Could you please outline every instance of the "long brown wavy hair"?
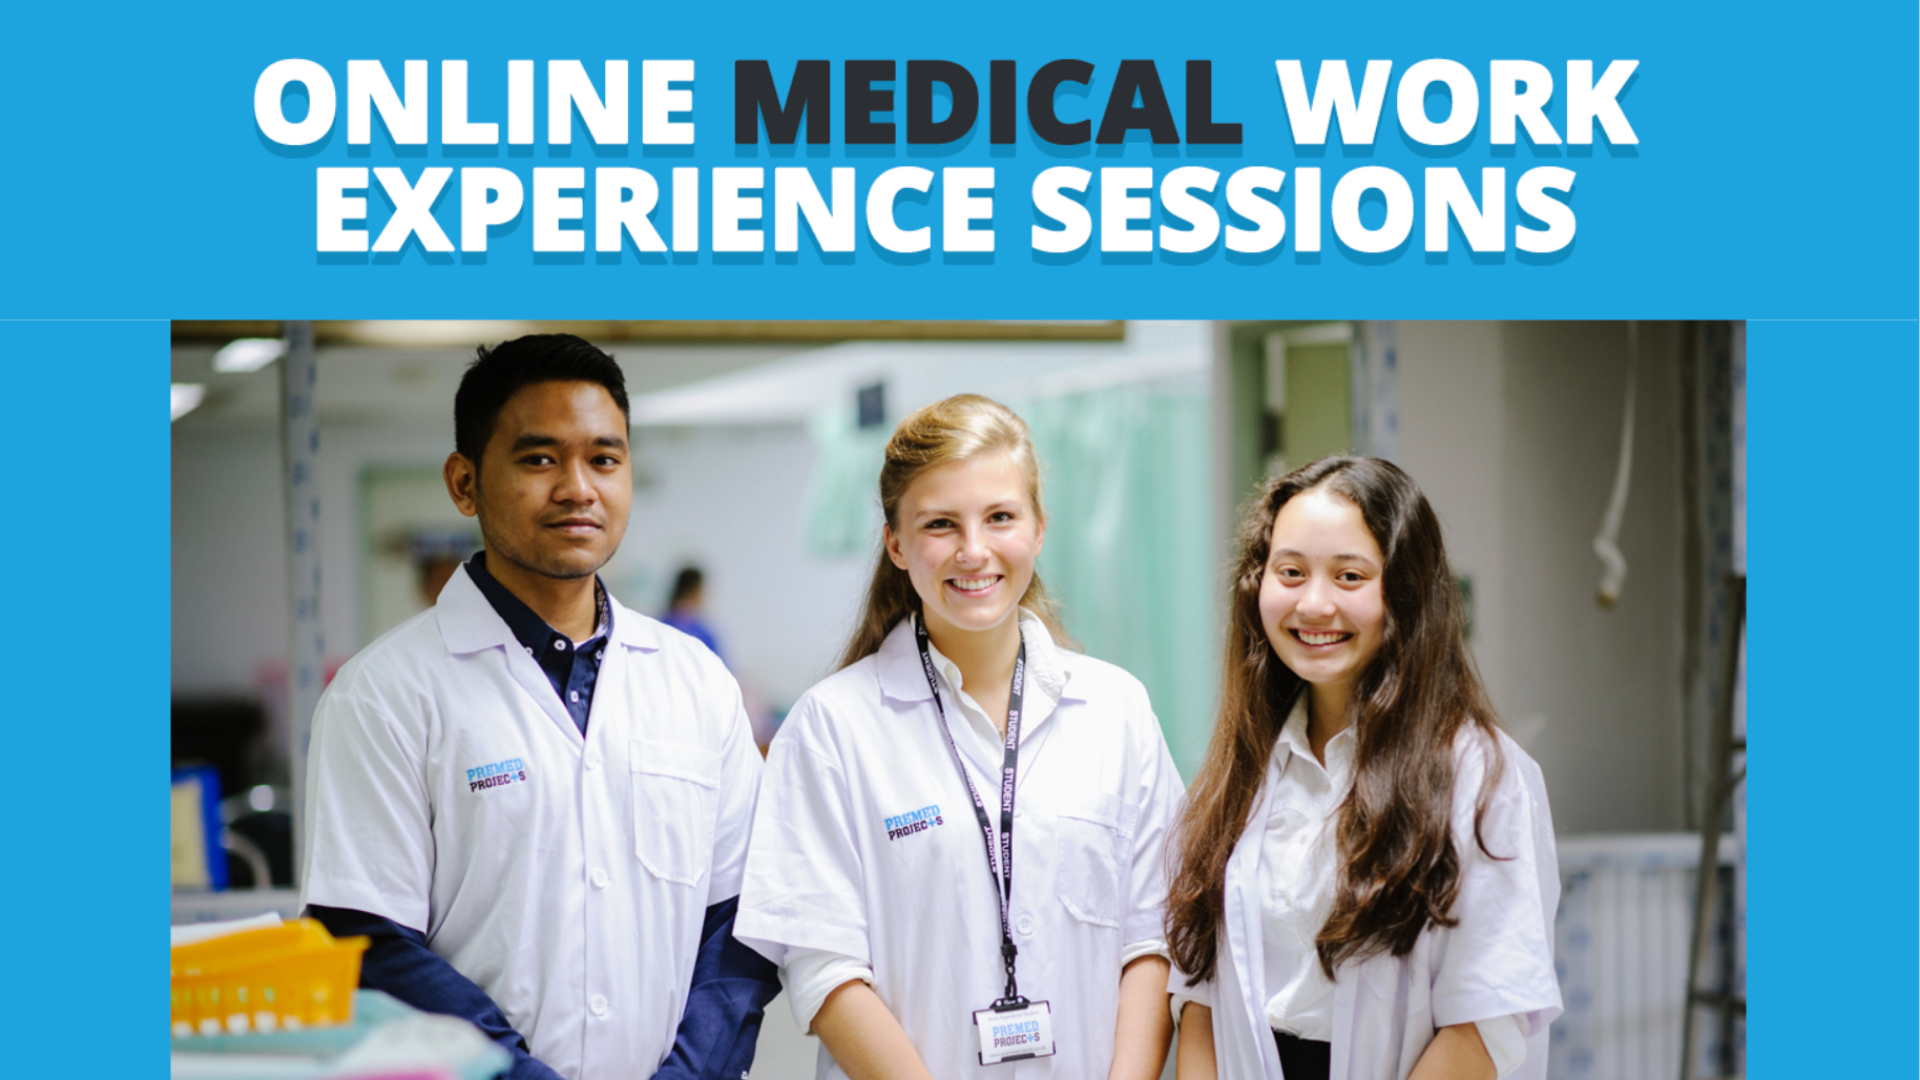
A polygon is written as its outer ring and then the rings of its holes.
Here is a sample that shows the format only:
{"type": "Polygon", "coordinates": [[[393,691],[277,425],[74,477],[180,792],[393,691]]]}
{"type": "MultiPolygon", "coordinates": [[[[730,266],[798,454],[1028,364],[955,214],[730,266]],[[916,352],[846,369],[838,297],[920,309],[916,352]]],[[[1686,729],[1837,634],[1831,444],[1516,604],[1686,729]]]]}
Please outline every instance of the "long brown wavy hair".
{"type": "MultiPolygon", "coordinates": [[[[961,394],[921,408],[903,420],[887,444],[879,482],[880,503],[888,528],[898,529],[897,511],[901,500],[916,479],[932,468],[1002,452],[1022,471],[1037,521],[1044,524],[1041,472],[1026,423],[1004,406],[981,395],[961,394]]],[[[921,605],[907,572],[893,564],[883,542],[878,552],[863,611],[836,667],[843,668],[877,652],[889,632],[906,616],[919,613],[921,605]]],[[[1041,618],[1056,642],[1071,647],[1073,643],[1061,624],[1057,604],[1049,597],[1037,570],[1019,604],[1041,618]]]]}
{"type": "Polygon", "coordinates": [[[1466,727],[1485,735],[1492,753],[1476,803],[1475,842],[1487,850],[1479,829],[1503,763],[1494,734],[1496,722],[1465,642],[1465,606],[1446,558],[1438,519],[1411,477],[1388,461],[1359,457],[1327,457],[1270,482],[1243,512],[1230,595],[1220,712],[1204,763],[1189,793],[1169,851],[1168,938],[1173,959],[1194,984],[1214,977],[1221,936],[1227,863],[1255,806],[1277,738],[1304,682],[1277,658],[1257,608],[1274,523],[1282,507],[1297,495],[1322,487],[1354,504],[1383,554],[1384,632],[1379,650],[1358,676],[1348,706],[1356,739],[1353,787],[1337,811],[1335,830],[1339,865],[1331,911],[1315,942],[1320,965],[1329,978],[1343,961],[1386,951],[1404,957],[1428,926],[1452,926],[1461,868],[1451,831],[1456,739],[1466,727]]]}

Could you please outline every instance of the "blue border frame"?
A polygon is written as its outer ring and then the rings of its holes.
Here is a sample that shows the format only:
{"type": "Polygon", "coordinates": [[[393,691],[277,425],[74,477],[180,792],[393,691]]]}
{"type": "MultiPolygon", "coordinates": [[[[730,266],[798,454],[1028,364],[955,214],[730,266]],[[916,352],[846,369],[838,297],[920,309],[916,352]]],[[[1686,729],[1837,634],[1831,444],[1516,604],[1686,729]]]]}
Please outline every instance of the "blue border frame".
{"type": "Polygon", "coordinates": [[[1920,519],[1914,498],[1919,489],[1920,326],[1904,320],[1885,322],[1748,322],[1749,682],[1748,1058],[1751,1077],[1914,1075],[1916,1059],[1912,1022],[1920,1006],[1913,965],[1920,948],[1912,907],[1920,886],[1916,871],[1920,695],[1915,659],[1920,653],[1920,519]]]}
{"type": "MultiPolygon", "coordinates": [[[[1126,4],[904,9],[876,4],[782,5],[752,0],[716,26],[688,9],[615,4],[542,21],[524,7],[485,2],[447,11],[355,2],[314,14],[226,2],[189,14],[149,5],[13,12],[0,84],[12,153],[0,187],[10,217],[0,295],[0,333],[21,426],[45,448],[18,485],[4,548],[16,569],[10,631],[15,812],[48,819],[14,829],[16,882],[6,901],[21,945],[7,1013],[32,1019],[13,1066],[25,1074],[161,1075],[165,1031],[92,1006],[158,1001],[163,817],[153,813],[167,710],[169,443],[158,406],[168,327],[169,317],[1234,317],[1753,318],[1749,331],[1751,645],[1753,750],[1750,1059],[1755,1080],[1802,1075],[1913,1075],[1920,1055],[1908,1031],[1916,1010],[1916,676],[1916,405],[1920,129],[1915,49],[1920,16],[1910,4],[1700,9],[1639,0],[1563,13],[1507,2],[1473,12],[1388,4],[1358,19],[1345,8],[1241,4],[1182,9],[1126,4]],[[300,55],[343,67],[347,57],[596,57],[610,47],[629,57],[693,55],[718,76],[730,58],[946,56],[976,65],[1008,48],[1024,64],[1077,55],[1107,66],[1133,55],[1250,65],[1216,85],[1223,104],[1269,94],[1271,57],[1539,59],[1638,57],[1644,65],[1628,110],[1643,140],[1634,156],[1598,152],[1581,161],[1582,244],[1561,264],[1231,265],[993,263],[825,264],[549,266],[504,257],[490,265],[320,266],[306,247],[311,162],[265,153],[252,126],[248,89],[265,62],[300,55]],[[132,883],[100,876],[95,851],[131,865],[132,883]]],[[[704,140],[694,164],[778,163],[704,140]]],[[[1287,147],[1249,144],[1241,161],[1288,165],[1287,147]]],[[[700,122],[727,128],[726,101],[709,94],[700,122]]],[[[1127,145],[1122,160],[1165,167],[1149,146],[1127,145]]],[[[1007,170],[1031,170],[1044,154],[1022,145],[1007,170]]],[[[1405,165],[1421,155],[1389,144],[1377,161],[1405,165]]]]}
{"type": "Polygon", "coordinates": [[[170,615],[170,440],[164,405],[170,338],[167,322],[0,322],[0,357],[6,358],[14,430],[37,464],[12,484],[13,509],[0,536],[0,565],[11,566],[0,663],[8,687],[8,800],[15,822],[7,834],[8,886],[4,893],[14,975],[0,984],[0,1011],[19,1020],[7,1069],[26,1075],[163,1076],[167,1065],[165,940],[157,917],[170,904],[169,831],[163,764],[169,756],[170,615]]]}

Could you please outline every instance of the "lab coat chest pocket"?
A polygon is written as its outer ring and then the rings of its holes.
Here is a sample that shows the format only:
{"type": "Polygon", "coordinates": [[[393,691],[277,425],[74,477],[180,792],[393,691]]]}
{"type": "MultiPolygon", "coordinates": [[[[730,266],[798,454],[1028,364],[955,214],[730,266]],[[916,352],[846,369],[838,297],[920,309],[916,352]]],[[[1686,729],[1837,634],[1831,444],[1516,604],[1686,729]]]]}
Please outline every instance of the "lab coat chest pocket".
{"type": "Polygon", "coordinates": [[[693,886],[705,877],[710,867],[718,803],[720,759],[716,753],[693,746],[649,740],[631,741],[630,758],[636,857],[655,878],[693,886]]]}
{"type": "Polygon", "coordinates": [[[1060,898],[1070,914],[1081,922],[1117,929],[1121,926],[1121,870],[1125,863],[1122,855],[1138,817],[1139,809],[1106,792],[1089,791],[1067,795],[1057,807],[1058,857],[1061,867],[1060,898]]]}

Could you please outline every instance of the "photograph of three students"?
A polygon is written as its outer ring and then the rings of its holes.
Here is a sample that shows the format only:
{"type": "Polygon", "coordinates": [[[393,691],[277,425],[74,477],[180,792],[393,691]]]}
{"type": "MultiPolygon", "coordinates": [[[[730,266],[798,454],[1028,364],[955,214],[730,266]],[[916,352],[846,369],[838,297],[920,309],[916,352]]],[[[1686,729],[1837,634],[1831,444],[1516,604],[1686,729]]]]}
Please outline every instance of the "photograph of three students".
{"type": "MultiPolygon", "coordinates": [[[[174,925],[314,923],[336,942],[362,941],[353,1007],[440,1032],[446,1076],[611,1077],[1559,1078],[1738,1075],[1744,1071],[1744,323],[1333,322],[679,323],[174,323],[174,925]]],[[[286,1026],[264,1007],[182,1021],[176,992],[175,1076],[220,1075],[205,1039],[286,1026]]]]}

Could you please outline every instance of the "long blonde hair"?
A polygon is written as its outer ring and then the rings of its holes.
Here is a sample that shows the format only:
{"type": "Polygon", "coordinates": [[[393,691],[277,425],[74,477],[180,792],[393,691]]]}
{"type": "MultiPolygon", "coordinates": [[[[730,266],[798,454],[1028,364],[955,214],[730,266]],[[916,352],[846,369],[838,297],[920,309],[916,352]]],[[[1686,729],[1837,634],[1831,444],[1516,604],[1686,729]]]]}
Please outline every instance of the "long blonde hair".
{"type": "MultiPolygon", "coordinates": [[[[887,527],[898,530],[897,512],[901,500],[914,481],[931,469],[993,453],[1005,453],[1023,473],[1037,520],[1044,525],[1041,472],[1026,423],[1005,406],[978,394],[960,394],[919,409],[902,421],[887,444],[879,482],[880,501],[887,527]]],[[[878,552],[864,608],[837,666],[843,668],[877,652],[889,632],[906,616],[920,612],[920,600],[906,571],[893,564],[883,541],[878,552]]],[[[1037,570],[1019,604],[1039,617],[1057,643],[1072,645],[1060,622],[1058,605],[1048,596],[1037,570]]]]}

